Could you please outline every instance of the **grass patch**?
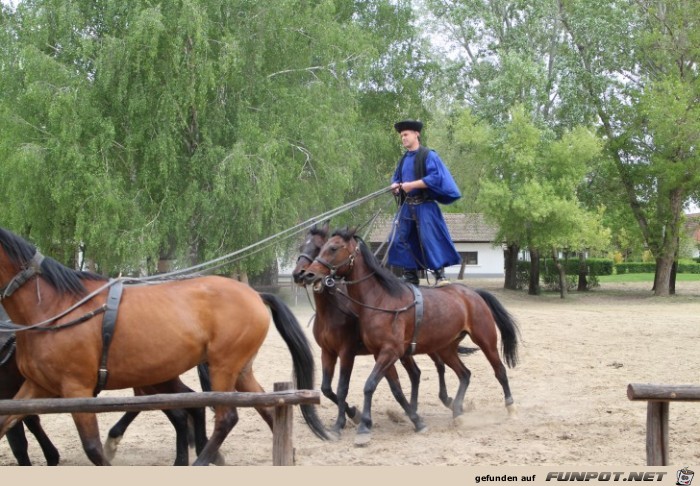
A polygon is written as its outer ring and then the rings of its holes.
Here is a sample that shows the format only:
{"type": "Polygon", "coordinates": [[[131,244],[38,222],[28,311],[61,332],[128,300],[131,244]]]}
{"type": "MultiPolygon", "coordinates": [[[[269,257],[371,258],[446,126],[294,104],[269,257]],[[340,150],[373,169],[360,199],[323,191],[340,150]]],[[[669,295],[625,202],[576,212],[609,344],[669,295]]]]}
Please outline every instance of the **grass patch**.
{"type": "MultiPolygon", "coordinates": [[[[654,278],[654,273],[633,273],[631,274],[609,275],[603,276],[599,276],[598,279],[600,283],[611,283],[634,282],[648,282],[653,284],[654,278]]],[[[691,282],[700,281],[700,274],[680,273],[676,275],[676,281],[681,282],[686,281],[691,282]]]]}

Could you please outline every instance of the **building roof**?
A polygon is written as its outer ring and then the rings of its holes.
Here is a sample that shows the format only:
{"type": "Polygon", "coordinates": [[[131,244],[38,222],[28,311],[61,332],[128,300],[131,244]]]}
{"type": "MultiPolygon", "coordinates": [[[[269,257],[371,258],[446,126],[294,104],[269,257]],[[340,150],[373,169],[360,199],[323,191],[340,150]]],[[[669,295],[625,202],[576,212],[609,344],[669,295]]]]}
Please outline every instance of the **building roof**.
{"type": "MultiPolygon", "coordinates": [[[[490,243],[494,242],[496,236],[498,231],[496,226],[486,222],[481,213],[445,213],[443,214],[454,243],[466,242],[477,243],[481,243],[485,242],[490,243]]],[[[393,219],[393,216],[385,216],[377,219],[368,237],[369,243],[380,243],[387,240],[393,219]]]]}

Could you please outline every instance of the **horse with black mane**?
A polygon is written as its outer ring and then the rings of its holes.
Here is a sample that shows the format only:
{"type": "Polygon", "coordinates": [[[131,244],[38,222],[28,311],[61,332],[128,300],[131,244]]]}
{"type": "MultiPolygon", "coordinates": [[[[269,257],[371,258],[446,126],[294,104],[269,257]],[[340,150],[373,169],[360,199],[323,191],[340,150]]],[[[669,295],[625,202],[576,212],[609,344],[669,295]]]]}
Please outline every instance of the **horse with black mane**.
{"type": "MultiPolygon", "coordinates": [[[[322,379],[321,392],[336,405],[338,410],[336,422],[332,429],[337,435],[345,427],[346,421],[345,415],[355,422],[359,424],[359,415],[356,408],[346,403],[355,356],[371,354],[361,340],[357,306],[354,302],[345,298],[345,286],[341,281],[331,287],[324,287],[321,292],[314,292],[315,313],[313,325],[313,335],[321,350],[322,379]],[[337,393],[333,391],[332,382],[337,361],[340,365],[337,393]]],[[[329,225],[326,221],[322,226],[315,225],[310,228],[300,246],[296,265],[292,273],[295,283],[305,286],[305,271],[318,255],[328,238],[329,225]]],[[[408,374],[411,384],[410,410],[417,411],[419,385],[421,372],[411,355],[407,354],[399,358],[408,374]]],[[[445,365],[438,355],[430,353],[438,372],[439,388],[439,398],[446,407],[451,408],[452,399],[447,392],[445,378],[445,365]]],[[[401,389],[396,369],[392,366],[388,369],[386,378],[397,401],[402,405],[403,392],[397,393],[401,389]]],[[[477,349],[459,346],[459,354],[471,354],[477,349]]],[[[424,430],[425,424],[418,422],[419,430],[424,430]]]]}
{"type": "MultiPolygon", "coordinates": [[[[102,389],[142,388],[168,382],[201,363],[208,363],[213,391],[234,392],[240,379],[246,379],[254,358],[266,337],[271,318],[291,353],[297,389],[312,389],[314,384],[314,358],[303,331],[289,308],[275,295],[257,292],[241,282],[219,276],[203,276],[148,285],[124,285],[112,336],[105,372],[107,379],[102,389]]],[[[30,323],[16,333],[17,364],[25,380],[15,399],[94,396],[99,379],[103,344],[101,309],[107,309],[111,286],[123,280],[109,280],[96,274],[69,269],[51,258],[42,256],[33,245],[7,230],[0,228],[0,292],[6,312],[15,323],[30,323]],[[56,332],[41,332],[37,329],[54,329],[56,332]]],[[[238,421],[236,407],[215,406],[215,421],[213,433],[193,464],[206,465],[214,461],[220,446],[238,421]]],[[[101,445],[96,415],[92,413],[73,413],[73,418],[87,456],[95,465],[109,465],[101,445]]],[[[324,440],[331,438],[321,423],[313,405],[301,405],[302,415],[313,433],[324,440]]],[[[23,416],[0,416],[0,438],[23,416]]]]}
{"type": "Polygon", "coordinates": [[[407,354],[437,354],[459,377],[459,385],[452,404],[453,418],[463,414],[463,402],[471,374],[458,356],[457,349],[460,341],[467,334],[484,353],[503,389],[507,410],[513,414],[514,406],[505,366],[499,357],[498,336],[500,331],[502,352],[508,366],[513,367],[517,364],[518,328],[513,318],[493,295],[484,290],[476,291],[457,283],[438,288],[422,287],[413,289],[382,266],[370,250],[352,230],[341,230],[335,232],[327,241],[311,265],[306,268],[304,281],[317,292],[322,292],[328,278],[340,277],[345,278],[348,298],[356,302],[362,342],[375,357],[375,365],[365,384],[362,416],[355,440],[355,445],[365,445],[370,441],[372,424],[371,413],[372,397],[379,382],[393,364],[407,354]],[[417,320],[415,309],[419,295],[422,302],[422,318],[417,320]]]}

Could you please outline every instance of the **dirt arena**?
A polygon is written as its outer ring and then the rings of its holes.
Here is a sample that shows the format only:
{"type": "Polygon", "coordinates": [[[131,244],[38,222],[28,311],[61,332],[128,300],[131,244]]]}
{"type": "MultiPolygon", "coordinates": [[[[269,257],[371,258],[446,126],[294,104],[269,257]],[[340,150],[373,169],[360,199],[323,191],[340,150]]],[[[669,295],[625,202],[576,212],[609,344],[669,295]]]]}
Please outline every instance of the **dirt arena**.
{"type": "MultiPolygon", "coordinates": [[[[676,297],[663,298],[653,297],[647,284],[608,285],[586,293],[572,293],[563,301],[556,293],[533,297],[523,292],[503,291],[501,280],[479,280],[466,283],[492,291],[516,318],[522,331],[521,363],[508,373],[518,413],[517,419],[507,417],[502,391],[481,352],[463,359],[473,373],[465,404],[469,410],[458,423],[437,398],[438,384],[432,361],[423,356],[416,357],[422,371],[419,410],[430,430],[417,435],[383,382],[375,393],[373,439],[367,447],[354,447],[354,426],[350,424],[338,442],[322,442],[309,431],[295,408],[294,442],[297,465],[367,466],[372,465],[551,466],[562,465],[618,465],[641,466],[646,465],[645,438],[646,402],[631,402],[626,395],[628,383],[700,384],[700,283],[679,283],[676,297]]],[[[170,465],[174,457],[174,432],[161,412],[144,412],[132,425],[121,444],[114,465],[170,465]]],[[[250,409],[240,409],[240,421],[221,448],[229,465],[249,466],[272,465],[272,434],[262,420],[250,409]]],[[[670,463],[679,466],[700,464],[700,403],[672,403],[670,407],[670,463]]],[[[273,383],[291,380],[289,354],[273,325],[255,364],[255,373],[265,388],[272,391],[273,383]]],[[[44,427],[61,452],[61,465],[89,465],[69,414],[42,415],[44,427]]],[[[372,358],[360,357],[356,361],[348,402],[358,405],[362,403],[362,388],[372,366],[372,358]]],[[[312,341],[309,323],[313,313],[303,292],[289,301],[312,341]]],[[[335,420],[335,406],[323,397],[318,413],[329,427],[335,420]]],[[[0,466],[16,464],[6,440],[0,440],[0,466]]],[[[107,413],[99,415],[102,437],[121,414],[107,413]]],[[[33,436],[29,436],[32,462],[43,466],[44,460],[33,436]]],[[[198,390],[196,373],[191,372],[183,379],[198,390]]],[[[448,386],[452,395],[458,383],[448,369],[448,386]]],[[[313,343],[317,356],[317,381],[320,381],[320,349],[313,343]]],[[[407,394],[409,381],[401,368],[401,379],[407,394]]],[[[106,397],[129,392],[103,392],[106,397]]]]}

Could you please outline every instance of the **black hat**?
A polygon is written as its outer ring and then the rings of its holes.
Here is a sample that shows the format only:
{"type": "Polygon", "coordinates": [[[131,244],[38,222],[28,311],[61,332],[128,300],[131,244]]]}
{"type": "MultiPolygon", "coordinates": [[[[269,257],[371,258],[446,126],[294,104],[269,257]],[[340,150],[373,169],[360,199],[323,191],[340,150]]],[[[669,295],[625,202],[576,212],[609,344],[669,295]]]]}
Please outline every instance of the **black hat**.
{"type": "Polygon", "coordinates": [[[410,130],[414,131],[421,132],[423,125],[422,121],[412,120],[406,120],[395,123],[394,127],[396,131],[400,133],[405,130],[410,130]]]}

